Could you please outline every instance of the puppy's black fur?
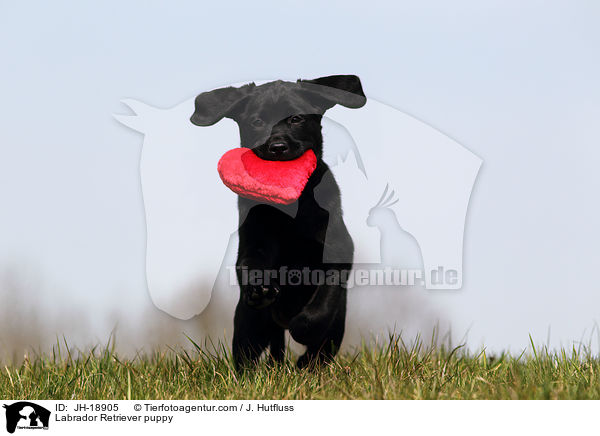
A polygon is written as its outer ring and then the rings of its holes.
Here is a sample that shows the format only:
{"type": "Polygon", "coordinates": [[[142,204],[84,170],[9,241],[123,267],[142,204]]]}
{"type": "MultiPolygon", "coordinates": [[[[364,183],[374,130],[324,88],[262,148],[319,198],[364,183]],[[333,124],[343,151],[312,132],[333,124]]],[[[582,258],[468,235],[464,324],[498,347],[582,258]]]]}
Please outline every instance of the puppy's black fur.
{"type": "Polygon", "coordinates": [[[234,316],[233,357],[238,369],[256,361],[267,347],[273,360],[282,361],[285,351],[284,330],[289,329],[291,337],[308,348],[297,362],[299,367],[331,359],[341,344],[344,332],[346,309],[346,295],[345,280],[352,267],[353,242],[343,221],[339,188],[323,158],[321,123],[323,113],[337,103],[353,109],[363,106],[366,101],[359,78],[351,75],[339,75],[304,81],[290,82],[277,81],[258,86],[252,83],[238,88],[228,87],[200,94],[196,99],[192,123],[201,126],[210,126],[225,117],[235,120],[239,127],[242,147],[251,148],[258,157],[268,160],[292,160],[311,148],[317,157],[317,166],[298,201],[286,206],[272,205],[239,197],[239,248],[236,266],[240,288],[240,297],[234,316]],[[303,279],[310,277],[313,270],[337,272],[340,280],[329,282],[291,284],[276,280],[259,284],[248,282],[242,275],[253,270],[282,272],[282,267],[303,272],[303,279]],[[329,255],[324,263],[324,251],[329,255]]]}

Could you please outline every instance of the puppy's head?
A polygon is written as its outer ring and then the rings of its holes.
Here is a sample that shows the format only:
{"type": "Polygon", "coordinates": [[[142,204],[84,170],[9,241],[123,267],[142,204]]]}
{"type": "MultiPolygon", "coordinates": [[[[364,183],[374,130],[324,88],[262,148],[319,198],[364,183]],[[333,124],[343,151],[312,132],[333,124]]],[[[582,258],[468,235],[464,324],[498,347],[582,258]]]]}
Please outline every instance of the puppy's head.
{"type": "Polygon", "coordinates": [[[309,80],[299,80],[295,82],[276,81],[257,86],[253,83],[238,88],[230,87],[218,89],[198,95],[195,101],[195,111],[191,118],[191,122],[199,126],[210,126],[225,117],[235,120],[239,127],[242,147],[251,148],[259,158],[270,160],[291,160],[297,158],[309,149],[313,150],[319,160],[322,156],[321,118],[325,111],[337,104],[352,108],[358,108],[364,105],[366,101],[359,77],[352,75],[338,75],[309,80]]]}

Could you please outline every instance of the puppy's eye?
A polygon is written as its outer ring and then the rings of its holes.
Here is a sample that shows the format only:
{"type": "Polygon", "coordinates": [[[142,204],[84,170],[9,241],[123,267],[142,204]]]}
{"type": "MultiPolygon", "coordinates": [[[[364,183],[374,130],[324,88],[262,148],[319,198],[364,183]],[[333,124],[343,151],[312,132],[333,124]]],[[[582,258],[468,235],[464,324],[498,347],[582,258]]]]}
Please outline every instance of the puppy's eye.
{"type": "Polygon", "coordinates": [[[295,115],[290,118],[290,123],[295,124],[297,124],[303,122],[303,118],[301,116],[295,115]]]}
{"type": "Polygon", "coordinates": [[[264,121],[260,119],[256,119],[251,122],[251,124],[252,126],[257,127],[262,127],[264,125],[264,121]]]}

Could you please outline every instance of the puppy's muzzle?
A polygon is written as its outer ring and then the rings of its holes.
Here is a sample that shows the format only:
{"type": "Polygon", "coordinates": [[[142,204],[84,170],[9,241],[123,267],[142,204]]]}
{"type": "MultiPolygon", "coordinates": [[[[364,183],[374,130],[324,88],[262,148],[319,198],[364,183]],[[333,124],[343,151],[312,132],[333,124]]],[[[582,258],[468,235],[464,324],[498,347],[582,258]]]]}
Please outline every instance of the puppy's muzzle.
{"type": "Polygon", "coordinates": [[[283,154],[288,151],[289,151],[289,147],[287,143],[285,142],[279,141],[281,142],[276,142],[268,144],[268,151],[273,154],[275,155],[279,155],[283,154]]]}

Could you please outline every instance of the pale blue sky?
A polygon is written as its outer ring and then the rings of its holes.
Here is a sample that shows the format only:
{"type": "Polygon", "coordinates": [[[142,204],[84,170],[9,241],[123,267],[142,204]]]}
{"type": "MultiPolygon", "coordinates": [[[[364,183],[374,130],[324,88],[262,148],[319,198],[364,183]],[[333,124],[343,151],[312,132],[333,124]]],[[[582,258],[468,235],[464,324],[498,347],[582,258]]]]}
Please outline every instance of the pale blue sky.
{"type": "Polygon", "coordinates": [[[110,114],[126,111],[118,100],[129,96],[160,107],[171,107],[201,91],[225,84],[275,77],[291,80],[345,72],[360,75],[366,94],[421,119],[459,142],[485,160],[471,200],[465,236],[464,289],[431,295],[447,311],[455,331],[467,331],[473,346],[484,342],[492,349],[518,350],[527,344],[529,333],[542,342],[550,325],[552,345],[569,344],[594,325],[600,314],[600,295],[596,272],[600,263],[600,209],[597,200],[600,183],[600,56],[600,5],[596,2],[509,1],[415,2],[252,2],[242,3],[158,2],[1,2],[0,7],[0,200],[0,264],[28,269],[46,283],[48,297],[77,300],[90,319],[101,320],[121,296],[133,304],[149,299],[144,287],[144,217],[138,170],[141,136],[118,124],[110,114]]]}

